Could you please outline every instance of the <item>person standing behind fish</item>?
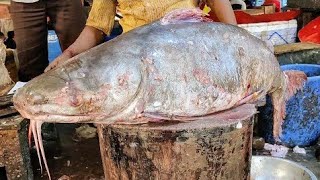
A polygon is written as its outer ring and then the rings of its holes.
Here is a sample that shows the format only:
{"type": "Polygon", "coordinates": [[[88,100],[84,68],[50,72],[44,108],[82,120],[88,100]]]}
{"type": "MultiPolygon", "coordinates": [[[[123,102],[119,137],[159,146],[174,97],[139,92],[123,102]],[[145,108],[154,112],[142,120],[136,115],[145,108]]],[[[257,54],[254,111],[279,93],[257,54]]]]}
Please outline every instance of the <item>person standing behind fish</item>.
{"type": "Polygon", "coordinates": [[[17,45],[17,51],[19,60],[20,68],[18,73],[20,81],[26,82],[43,73],[44,70],[49,63],[48,58],[48,44],[47,39],[48,33],[47,16],[52,21],[57,34],[59,38],[61,48],[64,50],[74,42],[85,26],[85,16],[82,10],[82,5],[81,0],[11,0],[10,11],[11,17],[13,21],[15,34],[15,38],[17,45]]]}
{"type": "MultiPolygon", "coordinates": [[[[86,26],[76,41],[49,65],[45,70],[45,72],[57,66],[62,62],[97,45],[103,41],[103,34],[110,35],[112,29],[114,24],[114,20],[117,10],[124,16],[120,19],[120,23],[123,29],[123,32],[127,32],[133,29],[151,22],[158,19],[167,13],[173,10],[183,8],[195,8],[199,6],[199,0],[162,0],[164,1],[150,0],[94,0],[92,8],[87,21],[86,26]]],[[[203,2],[207,4],[212,10],[214,10],[219,20],[224,23],[237,24],[236,19],[229,0],[204,0],[203,2]]]]}

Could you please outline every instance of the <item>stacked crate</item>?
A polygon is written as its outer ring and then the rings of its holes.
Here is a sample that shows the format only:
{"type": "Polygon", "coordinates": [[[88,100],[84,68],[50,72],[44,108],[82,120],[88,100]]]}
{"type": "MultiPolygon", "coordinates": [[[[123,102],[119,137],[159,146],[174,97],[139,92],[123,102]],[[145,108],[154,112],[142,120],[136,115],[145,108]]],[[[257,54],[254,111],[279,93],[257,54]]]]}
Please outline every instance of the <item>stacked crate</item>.
{"type": "Polygon", "coordinates": [[[297,21],[295,20],[291,20],[289,21],[282,21],[263,23],[259,23],[241,24],[238,26],[247,30],[253,35],[265,41],[269,41],[274,45],[280,45],[292,43],[296,42],[297,32],[297,21]]]}

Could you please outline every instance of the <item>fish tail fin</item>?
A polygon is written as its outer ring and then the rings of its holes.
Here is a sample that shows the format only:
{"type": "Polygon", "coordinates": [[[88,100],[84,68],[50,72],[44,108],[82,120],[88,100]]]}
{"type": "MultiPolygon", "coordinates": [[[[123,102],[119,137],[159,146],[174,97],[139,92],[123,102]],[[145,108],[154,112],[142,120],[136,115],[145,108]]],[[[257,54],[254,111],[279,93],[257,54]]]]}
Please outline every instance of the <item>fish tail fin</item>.
{"type": "Polygon", "coordinates": [[[213,20],[204,16],[208,16],[199,8],[188,8],[186,9],[177,9],[170,12],[165,15],[160,21],[162,25],[175,24],[187,22],[213,22],[213,20]]]}
{"type": "Polygon", "coordinates": [[[288,71],[284,71],[285,76],[286,80],[286,93],[285,99],[288,100],[299,90],[302,89],[302,88],[304,84],[307,79],[307,75],[303,72],[302,71],[290,70],[286,70],[288,71]]]}

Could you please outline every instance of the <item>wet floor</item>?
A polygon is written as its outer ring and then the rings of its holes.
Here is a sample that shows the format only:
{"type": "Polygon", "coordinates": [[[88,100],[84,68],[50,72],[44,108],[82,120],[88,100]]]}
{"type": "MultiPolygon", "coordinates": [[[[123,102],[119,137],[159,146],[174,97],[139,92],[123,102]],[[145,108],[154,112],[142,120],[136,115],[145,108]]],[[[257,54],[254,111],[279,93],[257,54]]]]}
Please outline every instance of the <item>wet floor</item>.
{"type": "MultiPolygon", "coordinates": [[[[75,131],[76,125],[57,124],[56,126],[59,133],[60,139],[61,148],[56,148],[58,147],[56,143],[47,144],[48,165],[49,165],[51,175],[53,180],[56,180],[60,178],[60,180],[98,180],[103,179],[103,171],[100,153],[98,138],[87,139],[82,140],[78,142],[74,141],[72,137],[75,131]]],[[[41,173],[38,165],[35,152],[32,153],[33,166],[35,176],[35,180],[48,180],[47,173],[41,173]]]]}

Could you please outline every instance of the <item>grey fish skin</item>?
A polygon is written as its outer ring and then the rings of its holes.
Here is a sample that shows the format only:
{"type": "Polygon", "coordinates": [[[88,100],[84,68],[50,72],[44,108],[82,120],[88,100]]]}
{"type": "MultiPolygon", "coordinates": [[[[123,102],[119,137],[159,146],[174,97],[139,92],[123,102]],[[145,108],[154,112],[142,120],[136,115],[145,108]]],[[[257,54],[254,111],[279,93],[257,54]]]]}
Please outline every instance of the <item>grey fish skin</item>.
{"type": "Polygon", "coordinates": [[[277,141],[281,132],[281,124],[285,114],[285,101],[301,87],[307,76],[301,72],[281,72],[278,62],[272,52],[267,45],[244,30],[234,26],[217,23],[199,22],[194,22],[194,18],[198,21],[206,20],[200,10],[187,10],[183,12],[175,11],[159,21],[133,30],[71,59],[54,69],[32,80],[14,95],[14,104],[17,110],[26,118],[30,119],[29,139],[33,134],[40,165],[43,161],[48,174],[51,179],[43,147],[41,133],[41,126],[43,122],[73,123],[82,123],[86,122],[107,124],[118,123],[130,124],[145,123],[149,121],[174,120],[184,121],[199,119],[210,116],[217,112],[229,109],[243,104],[254,103],[267,94],[271,94],[274,107],[274,136],[277,141]]]}
{"type": "Polygon", "coordinates": [[[111,123],[117,122],[130,123],[136,117],[140,117],[144,114],[160,114],[170,116],[200,116],[231,108],[248,95],[259,92],[259,97],[282,86],[284,78],[277,61],[273,54],[264,43],[243,30],[234,26],[217,23],[203,23],[205,22],[162,25],[158,22],[154,23],[134,30],[71,59],[59,67],[30,81],[27,85],[16,94],[14,99],[17,109],[28,118],[42,120],[48,122],[88,122],[111,123]],[[29,102],[24,102],[25,97],[29,102]]]}

